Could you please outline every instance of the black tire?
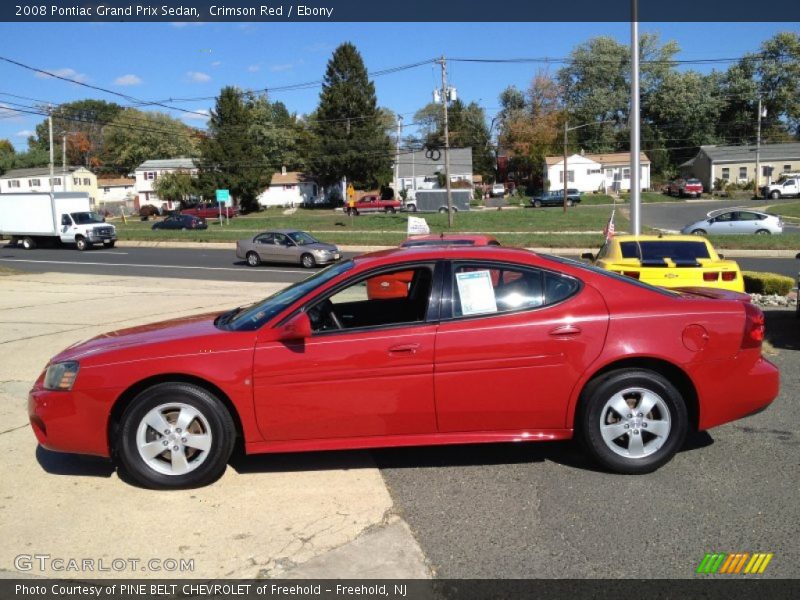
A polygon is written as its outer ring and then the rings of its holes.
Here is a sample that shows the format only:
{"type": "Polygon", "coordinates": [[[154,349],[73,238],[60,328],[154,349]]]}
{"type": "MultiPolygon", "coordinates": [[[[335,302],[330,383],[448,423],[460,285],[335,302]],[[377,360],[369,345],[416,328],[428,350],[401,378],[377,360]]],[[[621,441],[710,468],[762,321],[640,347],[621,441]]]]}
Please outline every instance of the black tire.
{"type": "Polygon", "coordinates": [[[115,246],[115,241],[111,241],[109,242],[104,242],[104,247],[109,248],[114,248],[115,246]]]}
{"type": "Polygon", "coordinates": [[[588,384],[582,395],[576,422],[581,441],[591,456],[609,470],[623,474],[644,474],[654,471],[668,462],[683,445],[688,427],[688,418],[686,404],[677,388],[661,374],[646,369],[631,369],[610,372],[588,384]],[[631,413],[620,416],[608,405],[621,393],[627,391],[625,407],[630,402],[637,404],[644,401],[642,392],[646,392],[650,398],[661,400],[640,418],[634,408],[624,408],[631,413]],[[606,442],[601,432],[601,423],[614,432],[620,429],[621,433],[616,439],[606,442]],[[659,431],[667,422],[665,436],[653,435],[655,424],[660,422],[659,431]],[[642,456],[633,457],[624,454],[639,452],[638,447],[634,447],[635,441],[641,445],[642,456]]]}
{"type": "Polygon", "coordinates": [[[301,257],[301,265],[305,268],[312,268],[316,266],[316,262],[312,254],[308,253],[304,253],[301,257]]]}
{"type": "Polygon", "coordinates": [[[769,194],[769,197],[772,199],[779,199],[781,198],[781,194],[779,191],[775,190],[769,194]]]}
{"type": "Polygon", "coordinates": [[[542,207],[542,203],[541,200],[534,200],[533,202],[533,206],[536,208],[540,208],[542,207]]]}
{"type": "Polygon", "coordinates": [[[566,204],[567,207],[572,207],[573,205],[573,201],[571,199],[567,199],[566,204]]]}
{"type": "Polygon", "coordinates": [[[707,232],[705,230],[701,229],[696,229],[691,232],[694,235],[702,235],[702,236],[706,235],[707,232]]]}
{"type": "MultiPolygon", "coordinates": [[[[139,484],[152,489],[178,489],[204,486],[218,479],[224,472],[235,443],[236,433],[234,422],[226,407],[215,396],[205,389],[193,384],[168,382],[158,384],[143,391],[132,401],[123,414],[114,444],[115,453],[126,473],[139,484]],[[182,406],[189,406],[200,415],[188,424],[203,434],[207,426],[210,437],[210,446],[208,450],[197,450],[181,444],[179,452],[186,458],[191,470],[181,474],[171,474],[157,471],[147,462],[140,452],[137,440],[140,436],[157,441],[167,441],[164,453],[149,460],[163,464],[163,469],[171,469],[173,464],[162,455],[174,456],[168,446],[173,443],[180,443],[180,436],[186,434],[173,429],[168,436],[165,431],[157,431],[143,423],[149,413],[163,407],[166,414],[174,414],[177,419],[182,406]]],[[[167,419],[167,424],[174,427],[176,423],[167,419]]]]}
{"type": "Polygon", "coordinates": [[[385,209],[385,213],[390,214],[395,214],[396,212],[395,208],[393,207],[386,207],[385,209]]]}
{"type": "Polygon", "coordinates": [[[442,214],[446,214],[448,211],[446,207],[440,207],[438,211],[438,212],[442,214]]]}
{"type": "Polygon", "coordinates": [[[410,204],[406,206],[406,210],[413,213],[417,212],[417,206],[414,204],[410,204]]]}
{"type": "Polygon", "coordinates": [[[771,233],[771,232],[765,229],[760,229],[755,232],[756,235],[770,235],[771,233]]]}
{"type": "Polygon", "coordinates": [[[91,248],[92,244],[86,240],[87,239],[81,236],[77,236],[75,239],[76,247],[78,251],[84,251],[91,248]]]}
{"type": "Polygon", "coordinates": [[[22,247],[27,250],[35,249],[37,245],[35,238],[28,236],[22,237],[22,247]]]}
{"type": "Polygon", "coordinates": [[[259,255],[254,251],[249,251],[246,255],[247,264],[251,267],[256,267],[261,264],[261,260],[259,255]]]}

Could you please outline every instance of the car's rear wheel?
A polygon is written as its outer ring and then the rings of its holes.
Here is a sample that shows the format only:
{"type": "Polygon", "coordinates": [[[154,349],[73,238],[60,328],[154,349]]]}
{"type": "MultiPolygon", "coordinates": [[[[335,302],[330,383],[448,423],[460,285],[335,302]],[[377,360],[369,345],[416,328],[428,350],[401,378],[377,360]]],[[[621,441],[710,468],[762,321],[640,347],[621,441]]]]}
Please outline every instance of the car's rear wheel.
{"type": "Polygon", "coordinates": [[[573,205],[573,201],[571,199],[567,199],[566,204],[567,207],[572,207],[573,205]]]}
{"type": "Polygon", "coordinates": [[[394,207],[386,207],[385,210],[386,213],[391,214],[395,214],[396,211],[394,207]]]}
{"type": "Polygon", "coordinates": [[[776,190],[775,190],[770,193],[770,198],[775,199],[779,199],[781,196],[780,192],[776,190]]]}
{"type": "Polygon", "coordinates": [[[652,472],[669,461],[683,444],[687,432],[688,420],[686,405],[678,389],[662,375],[653,371],[640,369],[611,372],[588,385],[583,395],[577,423],[583,443],[593,458],[612,471],[625,474],[640,474],[652,472]]]}
{"type": "Polygon", "coordinates": [[[701,236],[706,235],[707,232],[705,230],[701,229],[694,229],[691,233],[694,235],[699,235],[701,236]]]}
{"type": "Polygon", "coordinates": [[[312,254],[304,253],[301,257],[301,265],[305,268],[312,268],[317,264],[312,254]]]}
{"type": "Polygon", "coordinates": [[[765,229],[760,229],[755,232],[758,235],[770,235],[771,233],[771,232],[765,229]]]}
{"type": "Polygon", "coordinates": [[[534,200],[533,205],[535,208],[539,208],[542,206],[542,202],[539,200],[534,200]]]}
{"type": "Polygon", "coordinates": [[[260,265],[261,260],[258,254],[255,251],[251,251],[246,254],[246,258],[247,262],[250,267],[255,267],[260,265]]]}
{"type": "Polygon", "coordinates": [[[22,238],[22,244],[23,248],[27,250],[34,249],[36,248],[36,242],[34,238],[29,236],[26,236],[22,238]]]}
{"type": "Polygon", "coordinates": [[[232,417],[219,399],[206,390],[193,384],[168,382],[155,385],[140,393],[125,410],[119,427],[116,448],[120,461],[125,470],[137,483],[150,488],[179,488],[196,487],[208,484],[220,477],[224,471],[234,446],[236,432],[232,417]]]}
{"type": "Polygon", "coordinates": [[[415,204],[410,204],[406,206],[406,210],[409,212],[416,212],[417,210],[417,208],[415,204]]]}

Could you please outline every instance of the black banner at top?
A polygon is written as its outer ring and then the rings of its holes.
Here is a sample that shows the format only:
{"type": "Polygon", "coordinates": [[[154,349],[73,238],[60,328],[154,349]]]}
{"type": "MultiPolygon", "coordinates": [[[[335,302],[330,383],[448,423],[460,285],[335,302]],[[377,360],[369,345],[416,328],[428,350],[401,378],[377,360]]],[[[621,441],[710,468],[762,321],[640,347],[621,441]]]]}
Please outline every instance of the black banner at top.
{"type": "MultiPolygon", "coordinates": [[[[230,21],[292,22],[623,22],[631,20],[632,4],[631,0],[571,0],[564,2],[549,0],[505,0],[498,2],[483,0],[404,0],[396,2],[389,0],[303,0],[299,2],[279,0],[185,0],[181,1],[113,0],[100,1],[72,0],[12,0],[0,3],[0,20],[7,22],[199,22],[230,21]]],[[[754,3],[748,0],[638,0],[638,21],[646,22],[784,22],[797,24],[800,19],[800,0],[769,0],[763,3],[754,3]]]]}

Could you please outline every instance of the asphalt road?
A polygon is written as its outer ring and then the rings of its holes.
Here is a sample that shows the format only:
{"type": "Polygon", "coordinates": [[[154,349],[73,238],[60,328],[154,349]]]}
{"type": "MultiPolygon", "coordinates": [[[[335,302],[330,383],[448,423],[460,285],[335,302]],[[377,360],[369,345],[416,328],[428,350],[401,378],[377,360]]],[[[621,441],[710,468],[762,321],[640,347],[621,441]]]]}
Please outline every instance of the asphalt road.
{"type": "MultiPolygon", "coordinates": [[[[748,200],[726,201],[722,200],[702,201],[651,203],[642,204],[641,220],[643,224],[660,229],[677,232],[687,225],[705,218],[710,211],[731,208],[743,208],[761,210],[767,205],[772,206],[770,212],[780,214],[779,205],[798,201],[795,199],[788,199],[766,200],[748,200]]],[[[786,224],[784,228],[785,233],[794,232],[800,232],[800,227],[786,224]]]]}
{"type": "MultiPolygon", "coordinates": [[[[254,268],[248,267],[244,261],[240,261],[231,250],[209,249],[152,248],[122,247],[109,250],[95,250],[80,252],[70,248],[25,250],[20,247],[0,247],[0,264],[29,272],[55,272],[183,278],[201,280],[229,280],[255,282],[278,282],[291,283],[307,277],[312,272],[298,266],[264,265],[254,268]]],[[[800,269],[800,261],[789,258],[737,258],[738,262],[743,270],[767,271],[795,277],[800,269]]],[[[353,253],[345,253],[349,258],[353,253]]]]}
{"type": "MultiPolygon", "coordinates": [[[[771,552],[775,554],[764,576],[788,578],[800,577],[800,546],[796,538],[800,524],[798,461],[800,454],[799,416],[796,399],[800,394],[800,324],[791,311],[769,312],[767,332],[778,353],[774,358],[782,372],[782,391],[777,401],[764,413],[693,436],[673,461],[652,475],[620,476],[601,471],[572,443],[540,443],[381,450],[374,453],[400,514],[409,524],[439,578],[687,578],[696,576],[694,571],[707,552],[771,552]]],[[[520,393],[520,390],[498,390],[498,393],[520,393]]]]}

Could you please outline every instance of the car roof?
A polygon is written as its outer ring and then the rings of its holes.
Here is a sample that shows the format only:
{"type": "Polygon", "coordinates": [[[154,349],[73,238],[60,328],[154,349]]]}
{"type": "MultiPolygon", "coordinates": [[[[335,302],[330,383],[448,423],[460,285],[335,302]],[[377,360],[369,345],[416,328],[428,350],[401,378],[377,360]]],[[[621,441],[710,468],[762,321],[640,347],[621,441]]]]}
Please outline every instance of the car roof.
{"type": "Polygon", "coordinates": [[[291,233],[302,232],[302,230],[287,228],[280,229],[272,229],[261,231],[255,235],[261,235],[267,233],[274,233],[289,234],[291,233]]]}
{"type": "Polygon", "coordinates": [[[530,263],[530,259],[537,255],[528,249],[496,246],[434,245],[407,248],[395,248],[378,251],[358,256],[353,259],[357,266],[366,268],[374,266],[380,266],[417,260],[421,261],[462,259],[467,260],[480,260],[507,261],[523,263],[530,263]]]}
{"type": "Polygon", "coordinates": [[[416,242],[422,245],[440,245],[457,244],[467,242],[471,242],[475,245],[487,244],[493,241],[497,241],[494,236],[482,234],[430,234],[410,237],[401,243],[401,247],[410,247],[402,244],[409,244],[413,246],[416,242]]]}

